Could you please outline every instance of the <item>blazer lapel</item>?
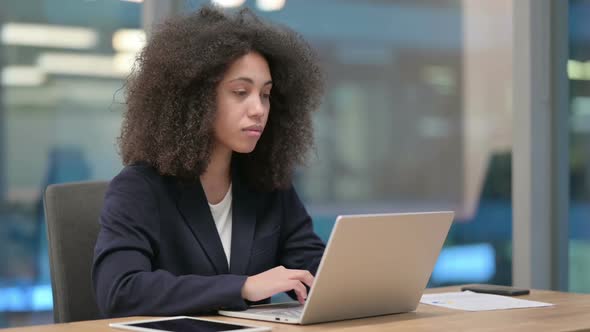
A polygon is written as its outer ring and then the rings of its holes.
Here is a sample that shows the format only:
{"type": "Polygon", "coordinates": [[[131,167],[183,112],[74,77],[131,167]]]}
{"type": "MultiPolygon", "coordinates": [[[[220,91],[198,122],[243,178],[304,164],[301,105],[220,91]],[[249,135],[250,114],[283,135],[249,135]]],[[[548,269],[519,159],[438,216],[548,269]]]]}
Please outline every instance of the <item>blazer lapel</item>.
{"type": "Polygon", "coordinates": [[[191,230],[215,268],[218,274],[228,274],[228,265],[221,241],[204,192],[200,182],[193,184],[178,184],[180,193],[177,203],[180,211],[191,230]]]}
{"type": "Polygon", "coordinates": [[[249,190],[245,183],[241,181],[234,171],[232,189],[233,187],[232,208],[232,231],[230,269],[230,273],[240,275],[245,275],[248,266],[255,229],[256,223],[256,204],[255,193],[249,190]]]}

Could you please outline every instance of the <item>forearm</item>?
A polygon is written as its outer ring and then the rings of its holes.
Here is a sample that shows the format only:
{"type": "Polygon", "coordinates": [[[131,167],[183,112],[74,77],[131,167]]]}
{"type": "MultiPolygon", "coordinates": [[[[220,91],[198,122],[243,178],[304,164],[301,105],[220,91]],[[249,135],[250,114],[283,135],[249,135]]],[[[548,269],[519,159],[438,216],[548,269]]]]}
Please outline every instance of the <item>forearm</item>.
{"type": "Polygon", "coordinates": [[[139,267],[132,264],[122,265],[116,263],[123,262],[137,262],[138,254],[131,251],[113,253],[97,266],[93,276],[96,295],[99,308],[108,317],[114,317],[140,315],[183,315],[210,312],[223,308],[243,309],[247,306],[241,295],[241,290],[248,276],[230,275],[203,276],[193,275],[176,276],[165,270],[146,271],[139,267]]]}

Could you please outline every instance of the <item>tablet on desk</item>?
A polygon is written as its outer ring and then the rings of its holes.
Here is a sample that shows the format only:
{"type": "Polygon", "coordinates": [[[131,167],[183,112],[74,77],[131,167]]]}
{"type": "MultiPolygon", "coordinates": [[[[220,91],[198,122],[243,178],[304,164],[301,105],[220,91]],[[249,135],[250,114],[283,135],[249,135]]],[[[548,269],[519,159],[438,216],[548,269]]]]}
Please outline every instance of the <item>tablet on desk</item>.
{"type": "Polygon", "coordinates": [[[136,331],[156,331],[179,332],[215,332],[226,331],[255,332],[270,331],[271,327],[267,327],[230,323],[221,321],[183,316],[160,318],[136,321],[113,323],[109,324],[110,327],[136,331]]]}

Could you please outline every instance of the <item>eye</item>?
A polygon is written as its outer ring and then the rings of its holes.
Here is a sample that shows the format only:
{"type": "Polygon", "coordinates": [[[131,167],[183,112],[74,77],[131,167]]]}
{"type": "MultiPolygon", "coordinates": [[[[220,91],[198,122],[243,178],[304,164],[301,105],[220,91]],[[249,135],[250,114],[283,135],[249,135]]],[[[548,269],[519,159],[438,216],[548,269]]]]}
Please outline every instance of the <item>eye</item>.
{"type": "Polygon", "coordinates": [[[242,97],[246,96],[248,92],[245,90],[234,90],[233,93],[238,96],[242,97]]]}
{"type": "Polygon", "coordinates": [[[270,93],[262,93],[261,96],[262,98],[267,100],[270,99],[270,93]]]}

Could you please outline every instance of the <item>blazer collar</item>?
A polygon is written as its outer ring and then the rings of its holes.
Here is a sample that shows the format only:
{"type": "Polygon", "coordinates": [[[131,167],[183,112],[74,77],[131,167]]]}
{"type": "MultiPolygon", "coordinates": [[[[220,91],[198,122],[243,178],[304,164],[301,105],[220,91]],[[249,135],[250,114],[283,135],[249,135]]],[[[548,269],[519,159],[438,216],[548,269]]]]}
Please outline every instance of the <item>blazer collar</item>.
{"type": "Polygon", "coordinates": [[[202,186],[200,181],[190,184],[177,184],[179,194],[177,204],[179,210],[188,226],[208,257],[218,274],[230,274],[245,275],[249,261],[256,223],[256,201],[253,193],[239,177],[236,172],[232,170],[232,229],[230,267],[228,265],[224,250],[202,186]]]}
{"type": "Polygon", "coordinates": [[[204,192],[201,183],[198,182],[189,184],[183,183],[178,183],[179,193],[177,204],[179,210],[188,226],[208,257],[218,274],[228,274],[228,266],[223,247],[204,192]]]}
{"type": "Polygon", "coordinates": [[[245,275],[247,270],[256,226],[256,210],[257,202],[255,193],[249,188],[245,182],[241,180],[236,171],[234,171],[232,177],[233,198],[232,201],[232,233],[231,248],[230,273],[240,275],[245,275]]]}

